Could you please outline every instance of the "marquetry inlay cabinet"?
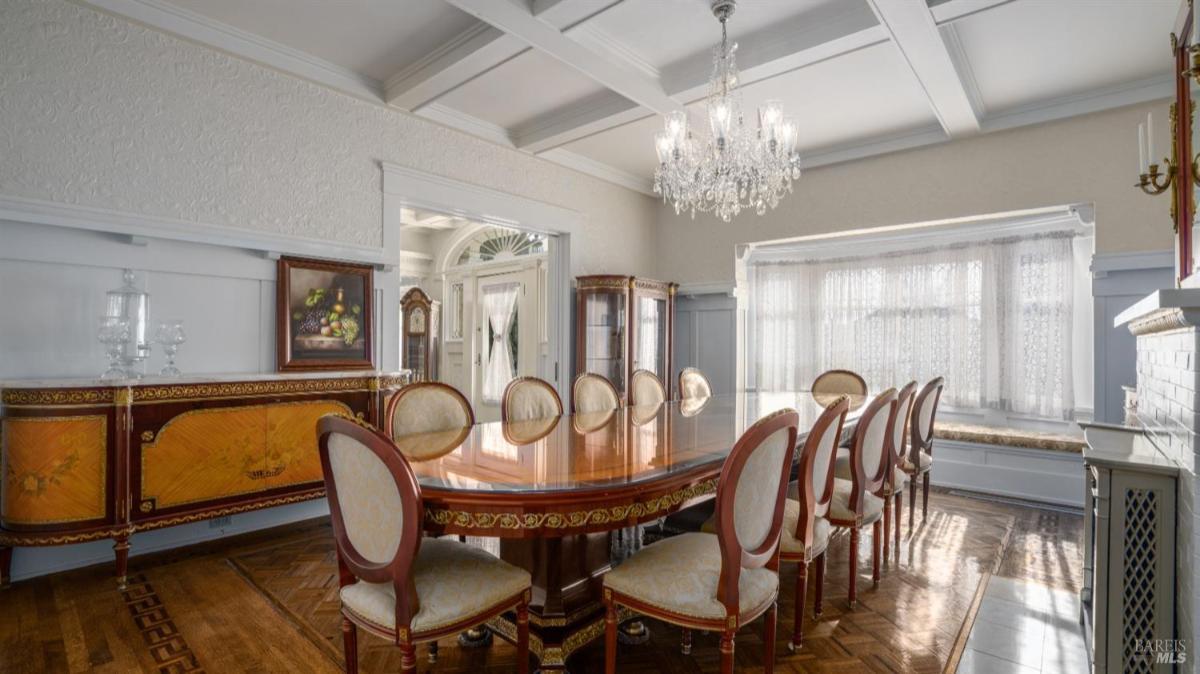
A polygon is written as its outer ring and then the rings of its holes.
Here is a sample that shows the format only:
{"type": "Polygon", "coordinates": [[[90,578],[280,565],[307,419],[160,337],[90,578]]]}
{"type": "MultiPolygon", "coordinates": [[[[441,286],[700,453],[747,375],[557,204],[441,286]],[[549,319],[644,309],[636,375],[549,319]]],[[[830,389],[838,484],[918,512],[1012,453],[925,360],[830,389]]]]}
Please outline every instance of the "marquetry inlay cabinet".
{"type": "Polygon", "coordinates": [[[577,314],[576,375],[588,372],[602,375],[611,380],[625,402],[629,400],[629,381],[634,371],[644,369],[655,373],[662,381],[671,399],[673,386],[673,337],[676,284],[631,276],[607,275],[577,276],[577,314]]]}
{"type": "Polygon", "coordinates": [[[406,383],[407,373],[365,373],[360,372],[213,376],[192,379],[124,382],[72,381],[10,382],[3,384],[0,441],[0,583],[8,584],[13,547],[56,545],[112,538],[119,582],[123,587],[130,536],[137,532],[318,498],[324,495],[316,439],[316,420],[327,414],[344,414],[379,423],[386,397],[406,383]]]}

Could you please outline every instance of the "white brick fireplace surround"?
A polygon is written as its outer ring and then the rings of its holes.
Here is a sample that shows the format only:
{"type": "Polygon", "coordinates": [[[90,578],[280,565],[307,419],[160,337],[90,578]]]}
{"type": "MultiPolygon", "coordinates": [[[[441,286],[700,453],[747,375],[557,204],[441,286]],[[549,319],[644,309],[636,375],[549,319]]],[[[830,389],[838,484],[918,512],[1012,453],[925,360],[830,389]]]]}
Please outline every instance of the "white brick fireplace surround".
{"type": "MultiPolygon", "coordinates": [[[[1200,423],[1200,289],[1168,289],[1155,292],[1116,317],[1115,325],[1125,324],[1136,337],[1138,418],[1156,447],[1179,466],[1177,533],[1177,590],[1176,617],[1179,638],[1188,640],[1189,650],[1197,644],[1195,609],[1200,603],[1194,574],[1200,560],[1200,528],[1195,521],[1200,509],[1195,469],[1200,423]]],[[[1185,671],[1194,671],[1191,652],[1185,671]]]]}

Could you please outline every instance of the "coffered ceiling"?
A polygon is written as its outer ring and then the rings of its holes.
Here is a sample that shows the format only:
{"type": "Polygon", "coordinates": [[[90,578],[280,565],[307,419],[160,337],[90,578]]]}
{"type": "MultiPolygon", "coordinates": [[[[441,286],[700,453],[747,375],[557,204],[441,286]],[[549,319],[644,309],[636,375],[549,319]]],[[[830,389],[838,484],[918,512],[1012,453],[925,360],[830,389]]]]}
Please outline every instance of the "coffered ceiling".
{"type": "MultiPolygon", "coordinates": [[[[464,131],[648,193],[655,162],[651,139],[663,113],[686,106],[701,123],[712,48],[721,33],[704,0],[195,0],[83,0],[89,4],[369,100],[401,108],[464,131]]],[[[1169,38],[1178,0],[742,0],[729,23],[730,38],[736,42],[747,110],[767,99],[780,99],[800,124],[799,147],[805,168],[1172,96],[1169,38]]]]}

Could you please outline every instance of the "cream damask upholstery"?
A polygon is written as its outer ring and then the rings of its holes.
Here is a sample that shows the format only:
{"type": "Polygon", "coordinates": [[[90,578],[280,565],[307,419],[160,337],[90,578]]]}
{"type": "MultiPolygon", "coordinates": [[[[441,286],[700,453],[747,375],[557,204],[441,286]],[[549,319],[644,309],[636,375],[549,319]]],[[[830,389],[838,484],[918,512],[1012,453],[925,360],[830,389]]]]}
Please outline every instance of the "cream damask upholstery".
{"type": "Polygon", "coordinates": [[[505,393],[506,421],[523,421],[561,416],[562,407],[556,392],[547,382],[532,378],[524,378],[512,381],[505,393]]]}
{"type": "Polygon", "coordinates": [[[921,406],[913,412],[913,419],[917,426],[917,431],[920,437],[927,439],[931,437],[931,425],[934,412],[937,406],[937,394],[932,394],[924,397],[921,401],[921,406]]]}
{"type": "Polygon", "coordinates": [[[376,563],[388,563],[394,559],[399,547],[403,525],[403,506],[400,493],[389,469],[373,451],[354,438],[334,432],[328,439],[329,459],[334,484],[338,486],[337,495],[347,536],[351,544],[366,560],[376,563]]]}
{"type": "Polygon", "coordinates": [[[843,370],[830,370],[819,375],[814,381],[811,388],[813,394],[832,395],[848,394],[853,395],[863,395],[867,394],[867,389],[861,377],[852,372],[843,370]]]}
{"type": "MultiPolygon", "coordinates": [[[[915,472],[922,473],[930,469],[932,461],[932,457],[928,452],[922,451],[918,453],[919,470],[915,472]]],[[[910,457],[906,456],[903,462],[903,468],[909,472],[913,472],[913,465],[910,457]]]]}
{"type": "Polygon", "coordinates": [[[864,474],[869,478],[879,474],[879,468],[885,456],[887,439],[886,434],[890,415],[887,410],[881,410],[870,421],[863,439],[861,459],[865,468],[864,474]]]}
{"type": "Polygon", "coordinates": [[[828,477],[831,463],[834,459],[839,439],[835,423],[823,435],[817,447],[813,462],[812,485],[814,500],[818,502],[814,515],[819,517],[825,515],[828,509],[828,503],[818,503],[827,500],[823,498],[826,493],[826,481],[828,477]]]}
{"type": "Polygon", "coordinates": [[[647,370],[637,370],[632,374],[631,385],[632,405],[653,405],[665,401],[666,397],[665,388],[657,375],[647,370]]]}
{"type": "Polygon", "coordinates": [[[780,474],[788,447],[790,429],[784,428],[774,433],[759,444],[747,459],[739,476],[734,496],[734,526],[738,542],[745,551],[756,551],[765,541],[771,527],[779,494],[768,486],[780,483],[780,474]]]}
{"type": "MultiPolygon", "coordinates": [[[[500,560],[485,551],[451,539],[426,538],[421,543],[412,571],[419,607],[411,622],[411,629],[416,633],[438,629],[479,614],[482,610],[508,599],[530,586],[531,577],[528,572],[500,560]]],[[[341,589],[340,596],[344,606],[363,618],[388,629],[395,629],[395,590],[392,582],[374,583],[360,581],[341,589]]]]}
{"type": "Polygon", "coordinates": [[[405,392],[393,411],[392,418],[392,436],[396,437],[412,434],[455,429],[471,425],[471,415],[458,397],[441,387],[427,387],[421,386],[405,392]]]}
{"type": "MultiPolygon", "coordinates": [[[[619,593],[659,608],[691,617],[706,619],[725,619],[726,608],[716,597],[721,568],[721,554],[717,536],[709,533],[686,533],[650,544],[608,573],[604,579],[605,586],[619,593]]],[[[749,614],[772,600],[778,590],[778,575],[765,567],[752,569],[742,568],[739,577],[739,612],[749,614]]]]}
{"type": "Polygon", "coordinates": [[[616,409],[620,406],[620,402],[612,385],[608,380],[600,375],[590,373],[586,373],[579,376],[576,380],[573,393],[574,409],[576,413],[583,413],[598,412],[616,409]]]}
{"type": "MultiPolygon", "coordinates": [[[[849,450],[843,447],[837,454],[835,466],[835,477],[845,480],[852,480],[849,450]]],[[[907,484],[909,479],[908,474],[899,466],[893,467],[894,485],[898,488],[907,484]]],[[[911,466],[911,464],[906,458],[904,466],[911,466]]],[[[928,462],[923,461],[923,465],[928,466],[928,462]]]]}
{"type": "MultiPolygon", "coordinates": [[[[830,520],[847,521],[855,521],[857,517],[850,505],[852,481],[835,478],[833,494],[830,503],[828,515],[830,520]]],[[[862,524],[870,524],[881,518],[883,513],[883,500],[871,493],[864,494],[862,524]]]]}
{"type": "Polygon", "coordinates": [[[680,375],[680,397],[684,400],[710,397],[712,393],[711,385],[703,373],[699,369],[689,367],[684,369],[680,375]]]}
{"type": "MultiPolygon", "coordinates": [[[[795,537],[800,513],[800,503],[794,497],[786,499],[785,504],[783,526],[781,533],[780,548],[783,553],[805,554],[804,543],[795,537]]],[[[805,555],[810,559],[820,554],[827,548],[831,530],[831,524],[823,517],[814,517],[814,530],[812,550],[805,555]]],[[[701,531],[716,534],[715,517],[711,517],[701,526],[701,531]]],[[[795,490],[794,483],[790,489],[795,490]]]]}

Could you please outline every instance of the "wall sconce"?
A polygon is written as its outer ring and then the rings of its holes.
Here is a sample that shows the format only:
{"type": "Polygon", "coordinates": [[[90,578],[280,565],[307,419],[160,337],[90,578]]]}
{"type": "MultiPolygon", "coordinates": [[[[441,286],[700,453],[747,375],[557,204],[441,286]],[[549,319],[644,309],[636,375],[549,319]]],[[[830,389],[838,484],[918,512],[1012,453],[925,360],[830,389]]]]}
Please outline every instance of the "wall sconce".
{"type": "MultiPolygon", "coordinates": [[[[1154,152],[1153,114],[1148,112],[1146,122],[1138,125],[1139,163],[1139,181],[1138,185],[1146,194],[1153,195],[1161,194],[1173,185],[1177,172],[1177,164],[1170,158],[1164,156],[1165,171],[1160,171],[1160,164],[1151,162],[1154,152]]],[[[1173,105],[1171,109],[1172,131],[1172,137],[1174,134],[1175,109],[1173,105]]]]}

